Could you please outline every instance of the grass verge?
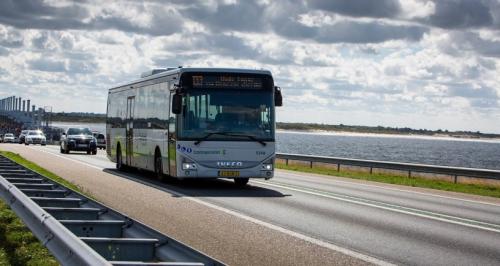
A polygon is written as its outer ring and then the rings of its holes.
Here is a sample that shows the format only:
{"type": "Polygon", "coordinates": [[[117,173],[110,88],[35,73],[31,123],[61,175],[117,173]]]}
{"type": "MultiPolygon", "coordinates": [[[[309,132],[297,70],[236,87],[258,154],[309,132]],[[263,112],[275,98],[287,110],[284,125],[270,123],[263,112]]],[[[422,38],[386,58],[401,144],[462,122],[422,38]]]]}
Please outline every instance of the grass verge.
{"type": "Polygon", "coordinates": [[[347,171],[342,170],[338,172],[337,170],[325,167],[317,166],[311,168],[307,166],[297,165],[287,165],[283,163],[277,163],[275,167],[282,169],[296,171],[342,177],[386,183],[416,187],[428,188],[449,191],[465,193],[500,198],[500,187],[477,184],[465,184],[449,182],[440,180],[432,180],[419,177],[415,177],[409,178],[405,176],[389,174],[376,173],[370,174],[365,172],[347,171]]]}
{"type": "MultiPolygon", "coordinates": [[[[0,199],[0,266],[7,265],[46,265],[60,265],[50,253],[38,240],[9,207],[0,199]]],[[[90,194],[88,193],[83,193],[80,187],[25,159],[18,154],[0,150],[0,154],[29,169],[47,177],[52,180],[73,190],[83,194],[90,194]]]]}
{"type": "Polygon", "coordinates": [[[67,187],[70,189],[83,194],[91,198],[93,197],[88,193],[84,192],[82,188],[62,178],[51,172],[36,164],[32,162],[27,160],[18,154],[13,152],[3,151],[0,150],[0,154],[23,166],[48,178],[55,182],[67,187]]]}
{"type": "Polygon", "coordinates": [[[33,236],[31,232],[8,206],[4,202],[0,200],[0,265],[50,265],[60,265],[44,246],[33,236]]]}

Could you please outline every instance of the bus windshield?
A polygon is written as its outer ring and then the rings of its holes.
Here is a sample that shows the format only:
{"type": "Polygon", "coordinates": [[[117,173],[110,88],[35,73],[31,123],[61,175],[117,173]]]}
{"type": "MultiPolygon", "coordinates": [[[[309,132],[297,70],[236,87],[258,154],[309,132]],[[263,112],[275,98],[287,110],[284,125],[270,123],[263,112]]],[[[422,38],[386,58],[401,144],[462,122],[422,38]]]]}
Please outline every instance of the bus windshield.
{"type": "Polygon", "coordinates": [[[215,89],[211,88],[209,89],[190,89],[183,98],[183,111],[180,117],[178,134],[179,139],[188,140],[197,140],[204,138],[207,140],[243,140],[248,141],[249,138],[260,141],[274,141],[274,115],[272,101],[272,90],[245,90],[215,89]],[[224,133],[222,134],[209,134],[211,133],[224,133]]]}

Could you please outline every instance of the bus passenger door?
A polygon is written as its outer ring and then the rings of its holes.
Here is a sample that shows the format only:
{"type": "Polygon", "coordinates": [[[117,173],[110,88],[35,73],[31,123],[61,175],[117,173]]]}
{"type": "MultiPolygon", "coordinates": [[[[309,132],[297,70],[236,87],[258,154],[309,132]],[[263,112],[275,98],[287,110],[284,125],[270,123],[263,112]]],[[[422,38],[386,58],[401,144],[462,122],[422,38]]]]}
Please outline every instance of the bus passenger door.
{"type": "Polygon", "coordinates": [[[170,101],[169,112],[168,133],[168,156],[169,174],[170,176],[175,177],[177,176],[176,153],[176,114],[171,113],[172,107],[172,103],[173,93],[170,93],[170,101]]]}
{"type": "Polygon", "coordinates": [[[127,102],[126,123],[126,142],[125,146],[126,154],[126,164],[130,166],[132,165],[133,147],[133,117],[135,100],[135,96],[132,96],[127,98],[127,102]]]}

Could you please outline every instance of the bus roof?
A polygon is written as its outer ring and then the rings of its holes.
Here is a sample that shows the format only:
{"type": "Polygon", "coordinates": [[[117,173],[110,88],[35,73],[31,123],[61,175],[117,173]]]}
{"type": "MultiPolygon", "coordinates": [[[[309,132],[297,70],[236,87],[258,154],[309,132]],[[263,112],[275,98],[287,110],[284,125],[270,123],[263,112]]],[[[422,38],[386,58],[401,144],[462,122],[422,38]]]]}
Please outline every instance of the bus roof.
{"type": "Polygon", "coordinates": [[[252,69],[234,68],[189,68],[177,67],[179,68],[168,69],[159,73],[155,74],[142,78],[126,83],[111,88],[110,91],[116,89],[142,82],[159,78],[172,75],[185,73],[190,72],[214,72],[233,73],[256,74],[271,75],[271,72],[268,70],[263,70],[265,69],[259,70],[252,69]]]}

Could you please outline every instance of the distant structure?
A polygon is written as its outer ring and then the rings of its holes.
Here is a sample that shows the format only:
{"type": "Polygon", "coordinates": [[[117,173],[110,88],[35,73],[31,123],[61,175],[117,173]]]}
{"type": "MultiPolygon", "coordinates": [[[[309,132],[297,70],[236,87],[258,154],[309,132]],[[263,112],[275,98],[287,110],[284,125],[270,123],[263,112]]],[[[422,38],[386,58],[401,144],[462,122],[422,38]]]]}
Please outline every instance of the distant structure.
{"type": "MultiPolygon", "coordinates": [[[[0,127],[1,131],[10,131],[14,130],[17,131],[23,129],[36,129],[50,126],[50,113],[46,112],[47,109],[51,112],[52,108],[50,107],[39,108],[37,109],[35,105],[31,105],[31,99],[23,100],[21,97],[12,96],[5,98],[0,100],[0,111],[1,123],[0,127]]],[[[14,134],[18,132],[10,132],[14,134]]]]}

